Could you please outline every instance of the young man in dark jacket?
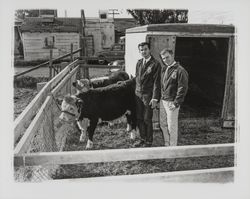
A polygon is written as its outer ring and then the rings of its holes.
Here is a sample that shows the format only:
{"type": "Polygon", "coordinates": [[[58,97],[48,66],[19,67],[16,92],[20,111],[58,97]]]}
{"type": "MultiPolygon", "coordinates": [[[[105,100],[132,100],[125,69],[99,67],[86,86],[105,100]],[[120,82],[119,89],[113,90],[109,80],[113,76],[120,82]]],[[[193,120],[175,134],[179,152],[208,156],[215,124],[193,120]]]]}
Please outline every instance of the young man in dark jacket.
{"type": "Polygon", "coordinates": [[[165,146],[176,146],[178,141],[178,117],[180,106],[184,101],[188,88],[188,73],[179,63],[175,62],[173,52],[172,50],[164,49],[160,52],[163,63],[166,65],[162,68],[161,77],[161,89],[160,112],[160,126],[162,130],[164,138],[165,146]]]}
{"type": "Polygon", "coordinates": [[[155,108],[160,98],[160,84],[161,68],[160,64],[150,53],[150,43],[144,42],[138,45],[139,52],[143,58],[139,60],[136,65],[136,88],[135,90],[136,102],[137,122],[140,135],[140,141],[133,146],[149,147],[152,145],[153,139],[153,129],[152,124],[153,108],[155,108]]]}

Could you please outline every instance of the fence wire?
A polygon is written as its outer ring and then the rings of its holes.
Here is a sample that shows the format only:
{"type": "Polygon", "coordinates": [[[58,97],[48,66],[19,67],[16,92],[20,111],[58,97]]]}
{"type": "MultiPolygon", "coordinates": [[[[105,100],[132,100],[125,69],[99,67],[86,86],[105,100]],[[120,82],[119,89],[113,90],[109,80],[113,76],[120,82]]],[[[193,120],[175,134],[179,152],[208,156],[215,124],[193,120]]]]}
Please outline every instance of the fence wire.
{"type": "MultiPolygon", "coordinates": [[[[61,122],[59,119],[60,111],[55,103],[57,103],[52,96],[47,96],[51,98],[51,100],[49,100],[47,105],[43,111],[43,117],[42,122],[40,122],[38,130],[34,134],[33,138],[27,150],[24,155],[41,152],[52,152],[63,151],[67,138],[71,134],[75,132],[75,127],[61,122]]],[[[51,176],[55,173],[59,166],[59,165],[34,166],[27,166],[23,166],[15,167],[14,170],[14,179],[18,182],[39,182],[52,179],[51,176]]],[[[72,82],[76,80],[76,73],[71,77],[56,94],[55,98],[64,96],[67,94],[71,94],[75,92],[72,86],[72,82]]]]}

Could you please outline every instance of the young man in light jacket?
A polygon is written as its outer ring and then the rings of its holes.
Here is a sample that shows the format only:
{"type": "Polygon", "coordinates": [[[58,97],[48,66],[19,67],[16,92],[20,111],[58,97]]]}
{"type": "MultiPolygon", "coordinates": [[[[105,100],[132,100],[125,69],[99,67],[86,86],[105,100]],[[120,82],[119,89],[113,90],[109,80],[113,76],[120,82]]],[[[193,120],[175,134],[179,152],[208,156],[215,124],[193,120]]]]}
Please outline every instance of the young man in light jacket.
{"type": "Polygon", "coordinates": [[[164,138],[165,146],[176,146],[178,141],[178,120],[179,110],[181,105],[184,101],[184,99],[187,93],[188,87],[188,74],[186,70],[177,62],[174,59],[173,50],[163,49],[160,54],[164,65],[162,68],[161,77],[161,89],[160,112],[160,126],[163,133],[164,138]]]}

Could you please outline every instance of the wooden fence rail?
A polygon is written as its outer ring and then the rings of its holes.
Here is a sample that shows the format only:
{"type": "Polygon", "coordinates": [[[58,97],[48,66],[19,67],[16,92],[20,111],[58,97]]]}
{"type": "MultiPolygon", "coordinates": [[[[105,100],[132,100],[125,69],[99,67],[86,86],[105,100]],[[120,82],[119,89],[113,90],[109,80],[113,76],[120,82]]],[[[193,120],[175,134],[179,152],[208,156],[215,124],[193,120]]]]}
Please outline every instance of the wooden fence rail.
{"type": "Polygon", "coordinates": [[[85,178],[63,179],[57,179],[50,182],[54,182],[56,181],[65,182],[75,182],[86,183],[93,182],[98,183],[113,182],[111,183],[118,182],[144,182],[148,183],[155,182],[170,182],[177,183],[175,182],[188,183],[224,183],[228,183],[228,182],[232,183],[234,178],[234,167],[229,167],[225,168],[206,169],[196,170],[179,171],[167,172],[155,173],[145,174],[123,175],[113,176],[109,176],[93,177],[85,178]]]}
{"type": "Polygon", "coordinates": [[[53,59],[45,62],[34,67],[32,67],[32,68],[22,72],[15,75],[14,74],[14,78],[16,78],[20,76],[28,73],[37,69],[41,67],[49,64],[60,60],[67,57],[71,56],[72,58],[72,54],[75,54],[81,51],[83,49],[81,48],[80,48],[76,50],[72,52],[71,52],[59,57],[53,59]]]}
{"type": "Polygon", "coordinates": [[[84,151],[62,152],[46,152],[30,154],[20,156],[16,155],[14,159],[14,166],[29,166],[42,165],[65,164],[73,164],[92,163],[105,162],[126,161],[156,159],[181,158],[193,157],[212,156],[227,155],[234,154],[234,144],[229,144],[223,144],[201,145],[178,146],[174,147],[161,147],[147,148],[125,149],[106,150],[92,151],[84,151]]]}

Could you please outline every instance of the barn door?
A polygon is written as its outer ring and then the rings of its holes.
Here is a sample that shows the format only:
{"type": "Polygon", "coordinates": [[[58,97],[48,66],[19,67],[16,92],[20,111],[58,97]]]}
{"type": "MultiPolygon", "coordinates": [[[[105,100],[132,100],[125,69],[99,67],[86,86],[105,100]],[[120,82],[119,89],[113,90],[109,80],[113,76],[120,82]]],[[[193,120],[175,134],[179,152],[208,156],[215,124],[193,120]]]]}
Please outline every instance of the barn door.
{"type": "Polygon", "coordinates": [[[149,42],[151,46],[151,50],[152,54],[156,59],[160,61],[160,52],[163,50],[161,49],[167,48],[173,51],[174,53],[175,49],[176,38],[175,36],[165,35],[149,35],[151,36],[147,36],[147,42],[149,42]]]}
{"type": "MultiPolygon", "coordinates": [[[[151,53],[162,65],[162,62],[160,56],[160,52],[165,48],[167,48],[175,52],[175,48],[176,38],[175,36],[165,35],[148,35],[146,40],[150,43],[151,49],[151,53]]],[[[154,109],[153,114],[153,125],[154,129],[158,129],[159,127],[159,109],[154,109]]]]}
{"type": "Polygon", "coordinates": [[[228,58],[227,67],[227,73],[226,78],[225,91],[223,105],[222,113],[223,127],[234,127],[235,115],[235,69],[234,49],[235,49],[234,37],[230,37],[229,40],[228,58]]]}

